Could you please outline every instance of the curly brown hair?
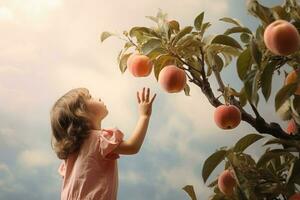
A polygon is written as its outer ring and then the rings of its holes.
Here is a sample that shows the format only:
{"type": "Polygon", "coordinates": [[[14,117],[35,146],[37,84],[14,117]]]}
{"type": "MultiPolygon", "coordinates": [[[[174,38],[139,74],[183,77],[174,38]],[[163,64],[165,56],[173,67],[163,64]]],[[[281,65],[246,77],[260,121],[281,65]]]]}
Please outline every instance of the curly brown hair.
{"type": "Polygon", "coordinates": [[[76,88],[71,90],[64,95],[56,101],[52,108],[50,112],[51,125],[52,133],[51,142],[51,146],[54,151],[59,159],[67,159],[68,155],[79,150],[80,147],[84,139],[88,136],[90,127],[91,127],[90,119],[87,112],[86,102],[90,97],[88,89],[84,88],[76,88]]]}

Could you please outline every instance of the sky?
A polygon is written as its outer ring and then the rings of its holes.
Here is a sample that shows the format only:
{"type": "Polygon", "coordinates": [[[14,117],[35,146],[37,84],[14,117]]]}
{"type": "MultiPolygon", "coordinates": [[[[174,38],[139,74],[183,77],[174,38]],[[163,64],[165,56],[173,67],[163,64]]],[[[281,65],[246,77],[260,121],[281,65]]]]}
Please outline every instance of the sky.
{"type": "MultiPolygon", "coordinates": [[[[119,183],[118,200],[176,200],[189,199],[182,189],[185,185],[193,185],[199,199],[207,199],[213,193],[202,181],[201,172],[205,159],[221,146],[231,146],[244,135],[255,132],[253,128],[243,122],[234,130],[224,131],[216,126],[213,120],[214,109],[197,86],[191,85],[191,96],[187,97],[183,92],[170,94],[163,91],[152,75],[146,78],[134,78],[127,70],[124,74],[120,72],[116,58],[123,44],[122,40],[111,38],[100,44],[100,34],[104,31],[119,33],[134,26],[150,26],[154,25],[145,16],[155,16],[159,8],[169,14],[169,18],[178,20],[182,26],[193,24],[194,18],[205,10],[205,21],[210,21],[213,25],[210,29],[210,33],[221,33],[229,26],[217,20],[223,17],[237,18],[254,31],[259,22],[247,13],[244,1],[230,0],[188,0],[184,1],[158,0],[144,1],[132,0],[122,1],[112,0],[108,1],[98,0],[81,1],[75,0],[0,0],[0,28],[1,32],[0,49],[0,193],[0,199],[11,200],[27,199],[32,200],[48,200],[59,199],[61,182],[57,169],[61,161],[57,158],[50,145],[51,132],[50,125],[50,109],[57,99],[72,88],[87,87],[93,96],[100,97],[105,103],[110,112],[100,125],[104,128],[117,127],[125,134],[125,140],[131,136],[138,119],[136,92],[144,87],[150,87],[152,94],[157,93],[147,134],[143,146],[138,154],[129,156],[121,156],[118,161],[119,169],[119,183]]],[[[274,112],[274,91],[267,105],[262,97],[258,108],[267,121],[279,122],[285,126],[274,112]]],[[[240,88],[241,83],[237,78],[235,62],[221,72],[225,82],[240,88]]],[[[262,142],[258,142],[245,151],[257,159],[262,152],[262,142]]],[[[212,173],[208,182],[214,180],[223,168],[223,164],[212,173]]],[[[274,90],[282,85],[282,77],[275,77],[274,82],[274,90]]],[[[271,6],[282,1],[271,1],[259,1],[271,6]]],[[[210,78],[215,93],[217,88],[215,79],[210,78]]]]}

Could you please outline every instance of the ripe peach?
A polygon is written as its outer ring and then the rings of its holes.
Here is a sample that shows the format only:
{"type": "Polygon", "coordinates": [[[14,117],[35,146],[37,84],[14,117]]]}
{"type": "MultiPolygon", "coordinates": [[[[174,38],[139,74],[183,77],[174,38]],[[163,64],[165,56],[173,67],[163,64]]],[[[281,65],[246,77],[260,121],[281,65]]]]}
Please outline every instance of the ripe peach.
{"type": "Polygon", "coordinates": [[[150,60],[150,58],[144,55],[137,54],[133,54],[131,55],[130,55],[127,61],[127,66],[129,70],[132,74],[133,76],[138,77],[143,77],[147,76],[151,73],[152,69],[152,63],[150,60]]]}
{"type": "Polygon", "coordinates": [[[293,194],[289,199],[290,200],[300,200],[300,193],[295,193],[297,194],[293,194]]]}
{"type": "Polygon", "coordinates": [[[297,133],[297,126],[294,120],[293,119],[289,121],[288,124],[286,131],[288,134],[293,135],[296,133],[297,133]]]}
{"type": "Polygon", "coordinates": [[[179,92],[184,89],[186,82],[186,75],[184,71],[184,70],[181,69],[174,65],[170,65],[166,66],[161,70],[159,74],[158,81],[164,90],[170,93],[174,93],[179,92]]]}
{"type": "Polygon", "coordinates": [[[224,129],[232,129],[238,126],[241,120],[241,113],[239,109],[236,106],[232,105],[221,105],[217,107],[214,113],[214,118],[215,122],[219,128],[224,129]]]}
{"type": "Polygon", "coordinates": [[[230,170],[225,170],[219,175],[218,180],[218,187],[222,193],[229,196],[233,194],[233,190],[236,184],[236,182],[232,173],[230,170]]]}
{"type": "Polygon", "coordinates": [[[273,53],[277,55],[285,55],[285,56],[293,53],[299,50],[300,46],[300,37],[296,27],[287,21],[283,20],[277,20],[272,23],[268,25],[264,32],[264,41],[267,48],[273,53]]]}
{"type": "MultiPolygon", "coordinates": [[[[300,69],[296,70],[294,70],[288,74],[286,78],[285,79],[285,85],[297,82],[298,72],[300,69]]],[[[300,95],[300,83],[299,83],[297,88],[294,94],[299,95],[300,95]]]]}

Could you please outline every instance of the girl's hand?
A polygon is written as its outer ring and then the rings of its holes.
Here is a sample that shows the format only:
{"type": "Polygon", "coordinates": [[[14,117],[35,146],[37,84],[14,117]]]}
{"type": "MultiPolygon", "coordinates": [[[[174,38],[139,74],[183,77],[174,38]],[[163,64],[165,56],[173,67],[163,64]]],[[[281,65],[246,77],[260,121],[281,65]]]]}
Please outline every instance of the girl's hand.
{"type": "Polygon", "coordinates": [[[137,98],[139,105],[139,112],[141,116],[143,116],[150,117],[152,112],[152,104],[156,96],[156,92],[151,99],[150,101],[149,98],[150,94],[150,90],[148,87],[146,93],[145,92],[145,87],[144,87],[141,94],[138,91],[137,94],[137,98]]]}

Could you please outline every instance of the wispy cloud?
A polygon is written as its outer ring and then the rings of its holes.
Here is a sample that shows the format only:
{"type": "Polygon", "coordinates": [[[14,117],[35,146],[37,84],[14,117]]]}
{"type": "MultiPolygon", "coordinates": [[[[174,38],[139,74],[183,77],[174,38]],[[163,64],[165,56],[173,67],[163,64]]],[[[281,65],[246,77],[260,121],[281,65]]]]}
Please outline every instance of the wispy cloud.
{"type": "Polygon", "coordinates": [[[53,159],[54,157],[49,154],[50,152],[43,151],[39,149],[31,149],[29,150],[25,150],[22,152],[20,154],[18,158],[19,165],[29,169],[42,167],[46,167],[51,165],[54,161],[53,159]]]}

